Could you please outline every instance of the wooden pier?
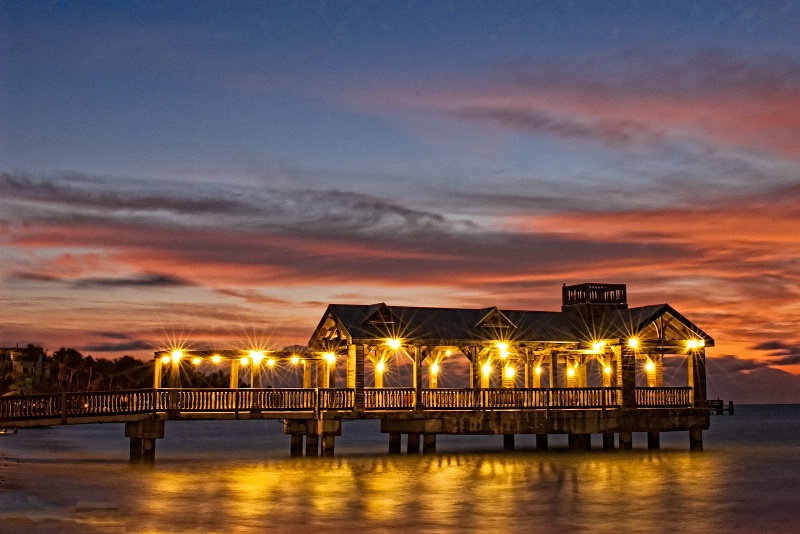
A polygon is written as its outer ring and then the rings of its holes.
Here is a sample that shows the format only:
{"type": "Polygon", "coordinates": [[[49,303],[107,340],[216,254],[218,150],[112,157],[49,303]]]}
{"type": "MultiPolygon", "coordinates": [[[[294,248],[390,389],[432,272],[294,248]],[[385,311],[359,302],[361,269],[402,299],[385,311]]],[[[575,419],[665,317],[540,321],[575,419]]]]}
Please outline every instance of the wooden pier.
{"type": "Polygon", "coordinates": [[[546,450],[550,434],[567,434],[571,449],[591,448],[591,435],[601,435],[603,448],[631,449],[633,433],[647,433],[648,448],[660,447],[660,432],[687,431],[691,450],[702,450],[702,432],[710,426],[710,410],[705,391],[705,349],[715,341],[667,304],[628,309],[624,285],[586,284],[564,287],[562,312],[547,312],[395,307],[384,305],[330,305],[308,344],[307,353],[171,349],[154,354],[154,388],[134,391],[88,392],[0,397],[0,427],[18,428],[45,425],[124,422],[132,461],[154,461],[157,440],[164,437],[166,420],[276,419],[283,422],[285,432],[291,436],[291,455],[332,455],[344,422],[362,419],[380,419],[381,432],[388,434],[388,452],[399,454],[402,434],[406,434],[407,453],[435,453],[437,435],[502,435],[505,450],[514,450],[516,434],[535,434],[537,450],[546,450]],[[231,388],[201,389],[181,387],[181,367],[201,360],[229,366],[231,388]],[[262,370],[278,366],[293,366],[302,378],[302,388],[261,388],[262,370]],[[468,372],[469,388],[439,388],[440,365],[448,358],[460,358],[468,372]],[[686,386],[664,387],[662,366],[665,354],[685,357],[686,386]],[[386,369],[399,358],[411,369],[411,384],[405,387],[383,388],[386,369]],[[337,387],[336,367],[345,364],[345,387],[337,387]],[[251,388],[240,388],[240,375],[249,374],[251,388]],[[370,376],[373,387],[366,387],[366,375],[370,376]]]}

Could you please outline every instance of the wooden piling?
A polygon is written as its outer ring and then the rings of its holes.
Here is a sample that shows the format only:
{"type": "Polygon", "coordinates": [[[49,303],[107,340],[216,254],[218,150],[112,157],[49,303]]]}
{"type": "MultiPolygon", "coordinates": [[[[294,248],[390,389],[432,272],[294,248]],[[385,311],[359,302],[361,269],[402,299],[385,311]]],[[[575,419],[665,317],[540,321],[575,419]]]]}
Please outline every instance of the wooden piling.
{"type": "Polygon", "coordinates": [[[536,434],[536,451],[546,451],[549,449],[548,440],[548,434],[536,434]]]}
{"type": "Polygon", "coordinates": [[[420,433],[407,433],[407,454],[419,454],[420,450],[420,433]]]}
{"type": "Polygon", "coordinates": [[[624,450],[631,450],[633,447],[633,438],[631,432],[621,432],[618,434],[619,438],[619,449],[624,450]]]}
{"type": "Polygon", "coordinates": [[[401,433],[397,432],[390,432],[389,435],[389,454],[401,454],[401,433]]]}
{"type": "Polygon", "coordinates": [[[656,431],[656,432],[647,432],[648,445],[648,449],[660,449],[660,433],[656,431]]]}
{"type": "Polygon", "coordinates": [[[702,429],[690,429],[689,433],[690,443],[690,451],[703,451],[703,446],[702,429]]]}
{"type": "Polygon", "coordinates": [[[319,456],[319,440],[317,435],[313,434],[306,434],[305,439],[305,453],[306,457],[315,457],[319,456]]]}
{"type": "Polygon", "coordinates": [[[436,452],[436,434],[432,433],[425,433],[423,436],[423,448],[422,450],[423,454],[431,454],[436,452]]]}
{"type": "Polygon", "coordinates": [[[603,433],[603,449],[615,449],[615,439],[613,433],[603,433]]]}
{"type": "Polygon", "coordinates": [[[504,447],[504,451],[509,452],[513,452],[515,449],[515,438],[514,434],[503,434],[504,439],[503,441],[504,447]]]}
{"type": "Polygon", "coordinates": [[[289,437],[291,438],[290,447],[290,457],[299,457],[303,456],[303,434],[293,434],[289,437]]]}

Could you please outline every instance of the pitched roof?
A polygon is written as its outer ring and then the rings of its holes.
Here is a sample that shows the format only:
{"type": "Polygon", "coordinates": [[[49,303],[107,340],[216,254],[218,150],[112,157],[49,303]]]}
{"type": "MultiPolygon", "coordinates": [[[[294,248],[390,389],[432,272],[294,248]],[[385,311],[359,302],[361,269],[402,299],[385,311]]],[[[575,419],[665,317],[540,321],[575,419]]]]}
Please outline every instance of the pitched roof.
{"type": "Polygon", "coordinates": [[[612,310],[588,316],[575,311],[562,312],[501,310],[494,308],[474,309],[389,306],[382,303],[371,305],[355,305],[331,304],[311,340],[311,346],[318,340],[327,317],[332,316],[347,338],[363,341],[397,338],[421,341],[435,341],[439,344],[463,342],[484,342],[502,339],[520,342],[589,342],[596,339],[625,338],[635,335],[665,315],[702,339],[709,345],[713,345],[713,339],[667,304],[612,310]]]}

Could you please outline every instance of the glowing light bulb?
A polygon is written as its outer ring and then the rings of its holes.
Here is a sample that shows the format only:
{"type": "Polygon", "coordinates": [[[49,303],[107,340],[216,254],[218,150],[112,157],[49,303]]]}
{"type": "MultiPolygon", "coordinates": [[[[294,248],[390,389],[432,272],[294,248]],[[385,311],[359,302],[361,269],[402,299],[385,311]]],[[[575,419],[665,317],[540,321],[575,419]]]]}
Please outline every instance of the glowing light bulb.
{"type": "Polygon", "coordinates": [[[437,363],[433,363],[431,366],[431,371],[434,375],[438,374],[439,369],[439,365],[437,363]]]}
{"type": "Polygon", "coordinates": [[[267,360],[267,364],[269,367],[273,367],[275,364],[276,363],[274,359],[270,358],[267,360]]]}
{"type": "Polygon", "coordinates": [[[688,340],[687,343],[687,347],[690,349],[695,349],[699,347],[698,341],[693,339],[694,340],[688,340]]]}
{"type": "Polygon", "coordinates": [[[211,361],[216,364],[221,362],[221,356],[215,354],[215,355],[212,356],[211,361]]]}
{"type": "Polygon", "coordinates": [[[448,349],[448,350],[445,351],[445,356],[450,356],[452,355],[452,351],[448,349]]]}
{"type": "Polygon", "coordinates": [[[653,362],[652,361],[648,361],[645,366],[646,370],[648,373],[652,373],[655,369],[655,366],[653,362]]]}
{"type": "Polygon", "coordinates": [[[163,363],[161,364],[166,364],[170,362],[171,360],[170,356],[165,356],[161,356],[163,357],[159,360],[163,363]]]}
{"type": "Polygon", "coordinates": [[[601,351],[605,345],[605,342],[603,341],[595,341],[592,346],[594,351],[601,351]]]}
{"type": "Polygon", "coordinates": [[[393,338],[387,340],[386,343],[389,347],[395,350],[396,350],[400,348],[402,343],[400,339],[393,338]]]}
{"type": "Polygon", "coordinates": [[[385,365],[383,361],[381,361],[377,363],[376,367],[376,371],[379,373],[383,373],[385,369],[385,365]]]}
{"type": "Polygon", "coordinates": [[[331,363],[335,362],[336,358],[335,354],[328,352],[323,355],[323,358],[329,363],[331,363]]]}
{"type": "Polygon", "coordinates": [[[612,370],[611,366],[606,365],[604,368],[604,372],[606,375],[610,375],[612,371],[612,370]]]}
{"type": "Polygon", "coordinates": [[[633,337],[628,340],[628,346],[631,348],[635,349],[639,347],[639,342],[638,338],[633,337]]]}
{"type": "Polygon", "coordinates": [[[542,373],[542,369],[541,366],[536,366],[535,371],[536,374],[539,375],[542,373]]]}
{"type": "Polygon", "coordinates": [[[484,364],[482,368],[484,376],[488,376],[491,375],[492,369],[491,364],[487,362],[487,363],[484,364]]]}
{"type": "Polygon", "coordinates": [[[250,362],[249,358],[245,357],[244,357],[240,359],[240,362],[242,366],[248,366],[250,362]]]}
{"type": "Polygon", "coordinates": [[[505,376],[505,377],[509,379],[514,377],[516,372],[514,367],[510,366],[507,366],[504,372],[505,376]]]}
{"type": "Polygon", "coordinates": [[[182,358],[183,354],[181,350],[173,350],[171,354],[171,359],[173,363],[177,363],[182,358]]]}
{"type": "Polygon", "coordinates": [[[575,375],[575,369],[572,367],[568,367],[567,369],[567,373],[568,377],[574,377],[575,375]]]}
{"type": "Polygon", "coordinates": [[[497,341],[496,346],[501,352],[504,352],[508,350],[508,344],[504,342],[498,342],[497,341]]]}
{"type": "Polygon", "coordinates": [[[192,364],[196,366],[200,364],[202,361],[202,359],[198,357],[194,357],[192,360],[192,364]]]}
{"type": "Polygon", "coordinates": [[[292,364],[298,364],[300,360],[298,356],[292,356],[291,361],[292,364]]]}

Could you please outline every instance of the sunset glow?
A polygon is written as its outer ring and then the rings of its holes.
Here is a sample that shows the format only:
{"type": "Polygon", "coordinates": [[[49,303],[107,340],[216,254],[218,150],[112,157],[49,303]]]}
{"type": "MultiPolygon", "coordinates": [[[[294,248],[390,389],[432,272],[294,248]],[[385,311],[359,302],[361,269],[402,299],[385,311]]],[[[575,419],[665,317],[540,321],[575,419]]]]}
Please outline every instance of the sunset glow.
{"type": "MultiPolygon", "coordinates": [[[[242,365],[259,364],[269,350],[305,345],[330,302],[509,310],[559,310],[561,285],[588,282],[625,283],[631,307],[667,302],[717,340],[707,351],[709,396],[749,402],[800,402],[800,154],[799,7],[794,1],[768,6],[719,2],[632,3],[613,0],[597,7],[575,2],[355,4],[343,3],[166,4],[156,9],[143,4],[18,2],[4,5],[0,154],[0,346],[39,344],[49,352],[69,346],[95,358],[135,357],[144,361],[171,347],[242,350],[242,365]]],[[[521,349],[506,332],[486,332],[491,358],[513,359],[521,349]]],[[[405,358],[402,325],[387,323],[386,346],[405,358]]],[[[582,348],[604,353],[603,332],[589,332],[582,348]]],[[[699,340],[688,340],[683,353],[704,348],[699,340]]]]}

